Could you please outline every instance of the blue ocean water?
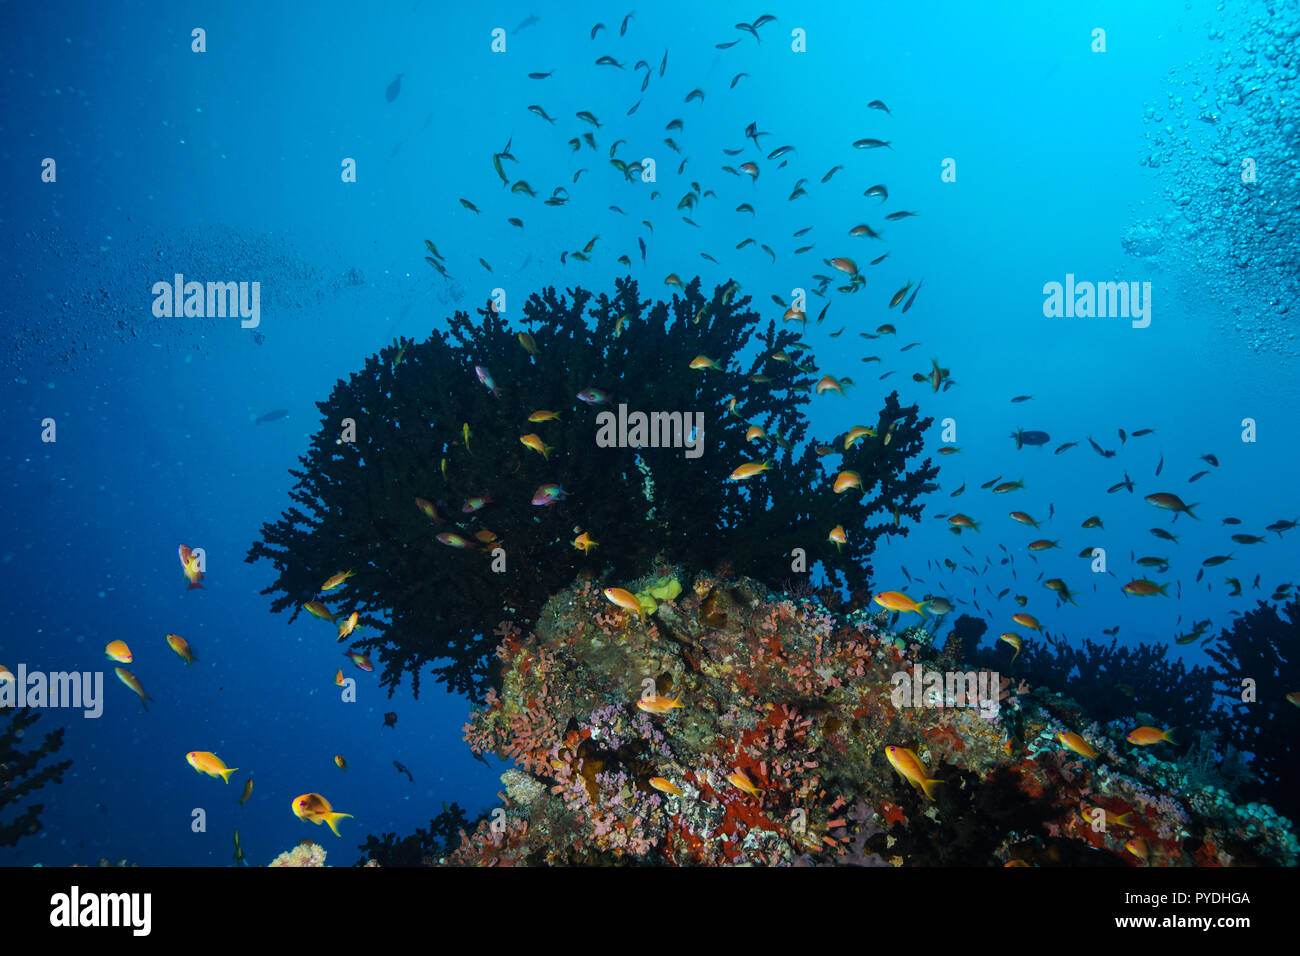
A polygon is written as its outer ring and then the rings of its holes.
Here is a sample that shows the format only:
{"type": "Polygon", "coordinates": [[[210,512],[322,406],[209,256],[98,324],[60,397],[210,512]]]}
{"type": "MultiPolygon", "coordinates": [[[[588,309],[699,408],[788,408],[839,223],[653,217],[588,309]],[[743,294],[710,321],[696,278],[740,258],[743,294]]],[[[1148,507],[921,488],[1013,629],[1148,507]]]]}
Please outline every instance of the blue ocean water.
{"type": "MultiPolygon", "coordinates": [[[[928,438],[936,451],[951,418],[961,452],[945,458],[923,522],[876,553],[873,589],[942,594],[1000,634],[1015,609],[992,593],[1028,593],[1045,628],[1077,642],[1120,624],[1120,643],[1167,642],[1207,617],[1216,631],[1295,576],[1298,537],[1262,529],[1297,517],[1294,353],[1296,136],[1279,105],[1295,82],[1295,60],[1261,24],[1298,22],[1295,5],[1182,3],[818,5],[779,8],[661,3],[634,13],[598,4],[451,6],[424,0],[365,9],[334,3],[235,8],[199,4],[0,8],[5,94],[1,117],[3,288],[6,535],[0,545],[0,661],[11,669],[104,671],[104,716],[47,710],[31,733],[65,727],[66,780],[40,792],[43,830],[0,854],[11,865],[129,860],[147,865],[229,865],[235,827],[251,863],[264,863],[305,836],[325,842],[333,863],[352,863],[364,834],[413,831],[453,800],[475,812],[494,803],[502,765],[475,762],[460,737],[469,703],[427,682],[418,702],[359,671],[360,701],[340,706],[332,676],[345,662],[314,620],[268,613],[271,568],[242,560],[260,527],[289,506],[290,470],[321,424],[314,403],[399,335],[422,339],[455,308],[475,309],[499,286],[517,302],[544,285],[610,288],[626,253],[644,296],[668,296],[664,275],[739,281],[761,312],[815,285],[823,257],[852,256],[867,275],[870,296],[809,298],[809,342],[827,374],[855,379],[847,394],[816,397],[813,424],[828,438],[872,415],[893,387],[937,421],[928,438]],[[199,281],[260,281],[262,314],[257,330],[229,318],[155,318],[151,287],[180,273],[199,281]],[[1151,322],[1044,316],[1044,284],[1077,280],[1151,282],[1151,322]],[[1169,599],[1126,597],[1131,552],[1174,556],[1169,599]],[[353,816],[338,839],[293,817],[290,799],[314,790],[353,816]],[[659,200],[608,167],[608,145],[621,137],[627,157],[657,156],[659,200]],[[102,655],[112,639],[131,645],[133,671],[154,701],[145,715],[102,655]],[[537,198],[504,190],[490,161],[509,142],[537,198]],[[241,771],[227,787],[185,765],[188,751],[212,750],[241,771]],[[1242,212],[1241,158],[1258,160],[1258,189],[1280,197],[1266,209],[1242,212]],[[204,589],[187,593],[175,553],[181,542],[206,550],[204,589]],[[719,194],[686,224],[673,206],[694,180],[719,194]],[[1200,518],[1171,520],[1142,497],[1175,491],[1200,518]],[[938,393],[911,380],[934,356],[957,384],[938,393]],[[1067,580],[1081,606],[1053,607],[1036,575],[1067,580]],[[163,643],[167,632],[184,635],[201,661],[188,669],[163,643]],[[906,317],[886,305],[891,291],[924,281],[906,317]],[[982,523],[957,538],[935,514],[956,510],[982,523]],[[1037,534],[1006,519],[1011,508],[1054,519],[1037,534]],[[1103,544],[1113,574],[1093,572],[1078,550],[1103,544]],[[425,237],[446,255],[451,281],[426,267],[425,237]],[[732,26],[767,11],[778,17],[754,38],[732,26]],[[1048,431],[1048,445],[1016,449],[1016,428],[1048,431]],[[763,170],[754,182],[719,170],[753,157],[763,170]],[[996,475],[1026,488],[996,497],[978,487],[996,475]],[[733,160],[751,121],[770,136],[733,160]],[[1024,548],[1036,536],[1061,541],[1032,564],[1024,548]],[[590,264],[559,259],[599,235],[590,264]],[[1204,558],[1231,553],[1234,561],[1194,580],[1204,558]],[[947,557],[977,570],[949,575],[927,565],[947,557]],[[796,147],[785,169],[764,157],[782,143],[796,147]],[[564,207],[540,204],[553,183],[569,190],[564,207]],[[856,222],[871,222],[881,241],[846,236],[856,222]],[[735,245],[749,235],[773,247],[775,256],[735,245]],[[256,783],[246,807],[235,802],[248,771],[256,783]],[[1105,517],[1104,535],[1078,528],[1093,513],[1105,517]],[[888,183],[887,203],[861,195],[873,183],[888,183]],[[861,137],[888,139],[890,148],[852,149],[861,137]],[[1135,254],[1135,228],[1160,240],[1135,254]],[[206,53],[191,50],[193,28],[206,30],[206,53]],[[1177,546],[1151,537],[1152,526],[1179,534],[1177,546]],[[806,53],[791,50],[793,29],[806,31],[806,53]],[[344,159],[356,160],[356,182],[341,181],[344,159]],[[1265,536],[1258,546],[1231,542],[1241,532],[1265,536]],[[582,109],[601,119],[599,130],[573,118],[582,109]],[[599,149],[566,145],[592,131],[599,149]],[[56,161],[56,181],[41,181],[45,158],[56,161]],[[919,215],[887,223],[881,213],[903,209],[919,215]],[[860,339],[888,321],[898,334],[860,339]],[[1229,598],[1225,571],[1246,588],[1229,598]],[[1129,475],[1136,490],[1105,491],[1129,475]],[[808,195],[787,199],[800,176],[808,195]]],[[[1203,663],[1197,644],[1174,652],[1203,663]]]]}

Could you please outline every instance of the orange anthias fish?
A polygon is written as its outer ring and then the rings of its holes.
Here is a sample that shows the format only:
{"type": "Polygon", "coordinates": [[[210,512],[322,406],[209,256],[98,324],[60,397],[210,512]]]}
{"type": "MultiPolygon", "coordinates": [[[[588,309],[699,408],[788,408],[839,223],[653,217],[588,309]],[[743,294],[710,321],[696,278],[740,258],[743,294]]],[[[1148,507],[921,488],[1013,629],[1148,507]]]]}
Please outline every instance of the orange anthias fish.
{"type": "Polygon", "coordinates": [[[345,771],[349,768],[346,759],[341,755],[335,755],[333,759],[335,763],[340,769],[345,771]]]}
{"type": "Polygon", "coordinates": [[[707,369],[720,370],[720,367],[716,361],[702,354],[692,359],[688,366],[693,370],[700,370],[707,369]]]}
{"type": "Polygon", "coordinates": [[[927,798],[933,799],[932,787],[943,782],[942,780],[928,778],[928,772],[918,756],[911,749],[894,746],[887,746],[885,750],[887,758],[896,771],[911,783],[921,789],[927,798]]]}
{"type": "Polygon", "coordinates": [[[349,651],[344,653],[344,656],[348,657],[354,664],[358,668],[367,672],[373,672],[374,668],[368,656],[358,652],[349,651]]]}
{"type": "Polygon", "coordinates": [[[755,784],[750,779],[742,769],[737,769],[736,771],[728,775],[727,779],[731,784],[747,794],[757,798],[761,796],[761,789],[755,784]]]}
{"type": "Polygon", "coordinates": [[[358,618],[358,612],[354,610],[340,625],[338,631],[338,641],[341,642],[347,639],[354,631],[357,626],[358,618]]]}
{"type": "Polygon", "coordinates": [[[328,800],[317,793],[307,793],[293,799],[292,810],[299,819],[318,824],[326,823],[336,836],[340,836],[337,825],[340,820],[353,817],[353,815],[334,811],[328,800]]]}
{"type": "Polygon", "coordinates": [[[535,433],[530,433],[520,437],[519,441],[526,447],[542,455],[545,459],[549,460],[549,452],[554,449],[554,446],[548,445],[535,433]]]}
{"type": "Polygon", "coordinates": [[[1042,627],[1035,617],[1026,613],[1017,613],[1012,616],[1012,620],[1016,623],[1034,630],[1042,632],[1042,627]]]}
{"type": "Polygon", "coordinates": [[[1167,597],[1166,590],[1168,583],[1158,584],[1146,579],[1135,579],[1124,586],[1122,590],[1126,593],[1138,596],[1152,596],[1157,594],[1167,597]]]}
{"type": "Polygon", "coordinates": [[[328,621],[333,622],[334,616],[322,602],[318,601],[311,601],[303,604],[302,607],[315,617],[328,621]]]}
{"type": "Polygon", "coordinates": [[[241,806],[245,805],[248,800],[251,796],[254,786],[253,779],[250,777],[246,782],[241,796],[238,801],[241,806]]]}
{"type": "Polygon", "coordinates": [[[122,667],[115,667],[115,672],[121,682],[133,691],[140,697],[143,709],[147,712],[147,705],[146,701],[153,700],[144,691],[138,679],[129,671],[122,667]]]}
{"type": "Polygon", "coordinates": [[[653,777],[648,780],[649,785],[656,790],[675,796],[681,796],[683,791],[664,777],[653,777]]]}
{"type": "Polygon", "coordinates": [[[340,667],[337,671],[334,682],[337,686],[343,686],[346,681],[342,670],[340,667]]]}
{"type": "Polygon", "coordinates": [[[1083,737],[1076,733],[1066,731],[1057,733],[1057,738],[1064,747],[1088,759],[1096,758],[1098,751],[1089,744],[1083,737]]]}
{"type": "Polygon", "coordinates": [[[133,659],[132,653],[126,643],[120,640],[114,640],[107,645],[105,649],[106,656],[110,659],[118,663],[131,663],[133,659]]]}
{"type": "Polygon", "coordinates": [[[1149,854],[1148,846],[1143,838],[1136,837],[1125,843],[1125,849],[1132,854],[1145,862],[1148,860],[1149,854]]]}
{"type": "Polygon", "coordinates": [[[729,476],[729,480],[746,480],[753,477],[762,472],[770,469],[770,464],[766,461],[754,462],[744,464],[736,468],[729,476]]]}
{"type": "Polygon", "coordinates": [[[1149,726],[1140,726],[1131,731],[1126,737],[1127,741],[1138,746],[1147,746],[1163,742],[1174,744],[1172,736],[1172,728],[1164,730],[1149,726]]]}
{"type": "Polygon", "coordinates": [[[849,470],[845,470],[838,473],[832,489],[835,494],[839,494],[854,488],[864,491],[859,473],[849,470]]]}
{"type": "Polygon", "coordinates": [[[321,591],[328,591],[338,587],[351,577],[354,576],[354,572],[349,570],[345,572],[339,572],[327,579],[321,587],[321,591]]]}
{"type": "Polygon", "coordinates": [[[659,695],[649,695],[638,700],[637,705],[639,709],[647,713],[656,714],[665,714],[676,708],[683,708],[684,706],[681,702],[681,695],[675,698],[669,698],[659,695]]]}
{"type": "Polygon", "coordinates": [[[200,562],[191,548],[181,543],[178,550],[184,573],[189,582],[188,589],[202,588],[201,582],[204,576],[200,568],[200,562]]]}
{"type": "Polygon", "coordinates": [[[590,537],[589,533],[584,531],[577,536],[572,542],[573,547],[587,554],[591,548],[598,546],[599,543],[594,540],[590,537]]]}
{"type": "Polygon", "coordinates": [[[560,419],[559,413],[551,410],[539,410],[532,413],[528,416],[528,422],[537,423],[560,419]]]}
{"type": "Polygon", "coordinates": [[[640,618],[645,619],[645,610],[635,595],[626,589],[613,587],[605,588],[603,593],[609,601],[619,607],[637,614],[640,618]]]}
{"type": "Polygon", "coordinates": [[[211,752],[203,752],[193,751],[186,755],[187,762],[198,772],[214,777],[221,777],[225,783],[229,784],[229,776],[238,770],[238,768],[228,768],[221,759],[211,752]]]}
{"type": "Polygon", "coordinates": [[[906,613],[913,612],[918,613],[925,617],[925,602],[917,603],[902,592],[890,591],[874,594],[873,601],[879,605],[891,611],[906,613]]]}
{"type": "Polygon", "coordinates": [[[188,666],[199,660],[197,657],[193,656],[191,649],[185,639],[175,634],[166,634],[166,641],[173,651],[179,655],[184,660],[188,666]]]}
{"type": "Polygon", "coordinates": [[[442,520],[438,514],[435,505],[426,499],[417,496],[414,500],[419,510],[429,518],[437,523],[442,523],[442,520]]]}
{"type": "Polygon", "coordinates": [[[837,525],[828,533],[828,540],[832,541],[836,546],[838,551],[847,541],[847,537],[846,532],[842,525],[837,525]]]}
{"type": "Polygon", "coordinates": [[[1007,643],[1015,649],[1011,661],[1012,663],[1016,659],[1023,648],[1023,643],[1021,637],[1013,632],[1008,632],[1001,635],[999,640],[1007,643]]]}

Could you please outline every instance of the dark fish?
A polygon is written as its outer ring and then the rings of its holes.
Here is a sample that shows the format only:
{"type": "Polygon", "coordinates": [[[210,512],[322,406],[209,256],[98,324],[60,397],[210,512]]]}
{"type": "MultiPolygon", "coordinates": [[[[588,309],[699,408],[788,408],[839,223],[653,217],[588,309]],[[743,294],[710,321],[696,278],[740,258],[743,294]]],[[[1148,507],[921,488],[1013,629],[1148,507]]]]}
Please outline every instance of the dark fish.
{"type": "Polygon", "coordinates": [[[529,73],[528,75],[530,79],[538,80],[548,78],[553,75],[554,70],[547,72],[537,72],[529,73]]]}
{"type": "Polygon", "coordinates": [[[883,101],[877,100],[873,100],[867,104],[867,108],[883,111],[889,114],[890,112],[888,108],[883,101]]]}
{"type": "Polygon", "coordinates": [[[1297,525],[1297,521],[1282,519],[1267,526],[1265,530],[1276,532],[1281,539],[1282,531],[1294,529],[1297,525]]]}
{"type": "Polygon", "coordinates": [[[1194,482],[1205,475],[1209,474],[1209,470],[1205,470],[1195,474],[1188,479],[1189,483],[1194,482]]]}
{"type": "Polygon", "coordinates": [[[393,81],[388,86],[385,94],[387,102],[392,103],[399,96],[401,88],[401,82],[404,75],[399,73],[393,81]]]}
{"type": "Polygon", "coordinates": [[[605,25],[602,23],[598,23],[594,25],[590,32],[590,39],[594,40],[597,34],[601,29],[605,29],[605,25]]]}
{"type": "Polygon", "coordinates": [[[824,183],[828,182],[836,172],[844,168],[842,165],[837,165],[833,167],[822,177],[821,182],[824,183]]]}
{"type": "Polygon", "coordinates": [[[1019,429],[1009,436],[1016,442],[1017,449],[1021,449],[1023,445],[1040,446],[1045,444],[1050,440],[1050,436],[1046,432],[1034,430],[1024,430],[1019,429]]]}
{"type": "Polygon", "coordinates": [[[1113,493],[1125,487],[1130,493],[1134,493],[1134,484],[1125,471],[1124,476],[1124,480],[1112,486],[1108,489],[1107,493],[1113,493]]]}
{"type": "Polygon", "coordinates": [[[1262,543],[1265,539],[1260,536],[1256,536],[1245,534],[1235,534],[1231,536],[1232,540],[1242,544],[1249,544],[1262,543]]]}
{"type": "Polygon", "coordinates": [[[1161,539],[1177,543],[1177,537],[1168,532],[1163,529],[1158,528],[1149,529],[1150,533],[1161,539]]]}
{"type": "Polygon", "coordinates": [[[607,55],[599,57],[595,62],[595,65],[604,65],[613,66],[619,69],[624,69],[624,65],[615,60],[613,57],[607,55]]]}
{"type": "Polygon", "coordinates": [[[1158,477],[1161,473],[1163,466],[1163,458],[1162,454],[1159,461],[1155,472],[1155,476],[1158,477]]]}
{"type": "Polygon", "coordinates": [[[1199,457],[1214,467],[1218,467],[1219,463],[1216,456],[1213,454],[1206,454],[1199,457]]]}
{"type": "Polygon", "coordinates": [[[1067,442],[1057,448],[1054,453],[1059,455],[1070,448],[1074,447],[1079,443],[1075,442],[1067,442]]]}
{"type": "Polygon", "coordinates": [[[394,712],[388,712],[384,714],[384,722],[383,726],[392,728],[396,726],[398,715],[394,712]]]}
{"type": "Polygon", "coordinates": [[[886,253],[882,255],[871,261],[870,265],[876,265],[883,261],[884,259],[888,257],[889,253],[886,253]]]}
{"type": "Polygon", "coordinates": [[[738,38],[737,40],[732,41],[723,43],[714,44],[716,49],[727,49],[735,45],[740,42],[738,38]]]}
{"type": "Polygon", "coordinates": [[[729,88],[734,89],[739,80],[748,76],[747,73],[742,72],[737,74],[732,80],[729,88]]]}
{"type": "Polygon", "coordinates": [[[1122,445],[1126,443],[1127,435],[1123,428],[1119,428],[1118,433],[1122,445]]]}
{"type": "Polygon", "coordinates": [[[702,103],[705,98],[704,92],[700,89],[696,88],[689,92],[686,96],[684,102],[688,103],[695,99],[699,99],[702,103]]]}
{"type": "Polygon", "coordinates": [[[885,217],[887,221],[898,221],[910,217],[914,217],[920,214],[908,211],[899,211],[889,214],[885,217]]]}
{"type": "Polygon", "coordinates": [[[1202,567],[1214,567],[1225,563],[1233,559],[1232,554],[1226,555],[1218,555],[1205,559],[1202,563],[1202,567]]]}
{"type": "Polygon", "coordinates": [[[664,52],[659,70],[659,74],[662,79],[664,75],[668,58],[667,48],[664,52]]]}
{"type": "Polygon", "coordinates": [[[965,482],[963,481],[962,485],[955,491],[950,494],[950,497],[955,497],[963,493],[965,489],[965,482]]]}
{"type": "Polygon", "coordinates": [[[1154,433],[1155,430],[1150,428],[1144,428],[1136,431],[1132,432],[1130,437],[1140,437],[1154,433]]]}
{"type": "Polygon", "coordinates": [[[1103,450],[1090,436],[1088,440],[1095,451],[1100,455],[1106,458],[1114,457],[1116,452],[1112,450],[1103,450]]]}
{"type": "Polygon", "coordinates": [[[1020,396],[1016,396],[1011,399],[1011,403],[1018,403],[1027,401],[1032,399],[1033,396],[1027,395],[1022,395],[1020,396]]]}
{"type": "Polygon", "coordinates": [[[258,424],[281,420],[287,417],[289,413],[289,409],[277,409],[266,413],[256,418],[254,423],[258,424]]]}
{"type": "Polygon", "coordinates": [[[512,35],[516,34],[527,27],[534,25],[540,22],[539,18],[532,14],[531,14],[512,31],[512,35]]]}
{"type": "Polygon", "coordinates": [[[411,773],[408,768],[398,761],[394,760],[393,763],[394,767],[401,773],[405,774],[410,782],[414,783],[411,773]]]}
{"type": "Polygon", "coordinates": [[[981,485],[981,489],[988,489],[992,487],[1000,481],[1002,476],[1000,475],[993,479],[981,485]]]}
{"type": "Polygon", "coordinates": [[[646,259],[646,246],[642,237],[638,237],[638,243],[640,247],[641,256],[644,263],[646,259]]]}
{"type": "Polygon", "coordinates": [[[634,114],[642,103],[642,99],[638,99],[638,101],[627,111],[626,115],[630,116],[634,114]]]}
{"type": "Polygon", "coordinates": [[[901,310],[905,314],[911,307],[924,281],[920,280],[901,310]]]}
{"type": "Polygon", "coordinates": [[[864,138],[856,141],[852,144],[854,148],[863,149],[871,149],[884,147],[892,149],[888,141],[883,141],[871,138],[864,138]]]}
{"type": "Polygon", "coordinates": [[[1233,517],[1229,517],[1223,519],[1222,523],[1226,525],[1237,525],[1241,524],[1240,519],[1233,517]]]}
{"type": "Polygon", "coordinates": [[[620,27],[620,36],[625,36],[629,22],[633,19],[633,13],[629,13],[623,20],[620,27]]]}

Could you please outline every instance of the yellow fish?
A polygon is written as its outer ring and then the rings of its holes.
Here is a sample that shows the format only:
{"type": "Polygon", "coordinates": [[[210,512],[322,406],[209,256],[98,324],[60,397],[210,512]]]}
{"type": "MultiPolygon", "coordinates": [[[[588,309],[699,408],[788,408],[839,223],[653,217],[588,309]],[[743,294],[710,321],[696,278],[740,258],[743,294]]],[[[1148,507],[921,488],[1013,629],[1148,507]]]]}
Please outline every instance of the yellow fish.
{"type": "Polygon", "coordinates": [[[847,542],[847,538],[845,530],[842,525],[838,525],[832,529],[828,535],[829,540],[836,544],[838,550],[847,542]]]}
{"type": "Polygon", "coordinates": [[[836,478],[833,487],[833,493],[840,494],[852,488],[857,488],[862,491],[862,484],[860,475],[857,472],[846,470],[840,472],[836,478]]]}
{"type": "Polygon", "coordinates": [[[185,639],[178,635],[174,634],[166,634],[166,643],[185,661],[188,666],[199,660],[197,657],[193,656],[191,649],[185,639]]]}
{"type": "Polygon", "coordinates": [[[720,370],[720,367],[715,360],[701,354],[696,356],[690,363],[690,368],[694,370],[711,369],[720,370]]]}
{"type": "Polygon", "coordinates": [[[463,439],[467,452],[471,451],[469,444],[470,433],[470,428],[467,422],[463,424],[462,431],[463,439]]]}
{"type": "Polygon", "coordinates": [[[1008,632],[1001,635],[999,640],[1007,643],[1015,649],[1010,662],[1013,662],[1021,651],[1023,646],[1022,638],[1013,632],[1008,632]]]}
{"type": "Polygon", "coordinates": [[[311,601],[303,604],[302,607],[315,617],[328,621],[333,622],[334,616],[321,601],[311,601]]]}
{"type": "Polygon", "coordinates": [[[727,776],[727,780],[734,786],[751,796],[758,798],[761,794],[760,788],[755,785],[742,770],[739,769],[727,776]]]}
{"type": "Polygon", "coordinates": [[[211,752],[196,752],[186,754],[186,761],[198,772],[214,777],[221,777],[225,783],[229,784],[229,776],[239,768],[228,768],[221,759],[211,752]]]}
{"type": "Polygon", "coordinates": [[[144,709],[147,713],[147,706],[146,701],[153,700],[144,691],[138,679],[130,672],[122,667],[115,667],[115,672],[121,682],[136,693],[140,698],[144,709]]]}
{"type": "Polygon", "coordinates": [[[1147,746],[1161,742],[1174,743],[1172,736],[1172,728],[1164,730],[1149,726],[1141,726],[1130,732],[1126,737],[1127,742],[1140,746],[1147,746]]]}
{"type": "Polygon", "coordinates": [[[683,708],[680,693],[677,698],[667,698],[660,695],[652,695],[640,698],[637,704],[639,709],[647,713],[658,714],[665,714],[676,708],[683,708]]]}
{"type": "Polygon", "coordinates": [[[665,778],[661,777],[653,777],[648,780],[649,785],[653,788],[661,792],[676,796],[681,796],[683,791],[665,778]]]}
{"type": "Polygon", "coordinates": [[[874,602],[891,611],[907,613],[912,612],[920,613],[922,617],[926,616],[924,609],[926,602],[915,602],[903,592],[888,591],[876,594],[873,598],[874,602]]]}
{"type": "Polygon", "coordinates": [[[928,778],[928,772],[918,756],[911,749],[894,746],[887,746],[885,750],[887,758],[891,764],[903,777],[923,791],[927,798],[933,799],[932,786],[943,782],[942,780],[928,778]]]}
{"type": "Polygon", "coordinates": [[[736,468],[729,476],[729,480],[746,480],[755,476],[762,472],[770,469],[770,464],[765,460],[760,462],[752,462],[744,464],[736,468]]]}
{"type": "Polygon", "coordinates": [[[343,641],[354,632],[358,621],[358,611],[353,611],[345,621],[339,626],[338,633],[338,641],[343,641]]]}
{"type": "Polygon", "coordinates": [[[1060,732],[1056,735],[1061,744],[1070,750],[1088,759],[1096,758],[1098,752],[1078,733],[1068,732],[1060,732]]]}
{"type": "Polygon", "coordinates": [[[321,591],[328,591],[338,587],[351,577],[354,576],[354,571],[349,571],[337,573],[329,578],[321,587],[321,591]]]}
{"type": "Polygon", "coordinates": [[[636,613],[641,619],[645,619],[645,611],[637,597],[628,590],[620,588],[610,587],[605,589],[603,593],[609,601],[619,607],[636,613]]]}
{"type": "Polygon", "coordinates": [[[118,640],[114,640],[107,645],[105,649],[106,656],[113,661],[120,663],[131,663],[133,659],[130,649],[124,641],[118,640]]]}
{"type": "Polygon", "coordinates": [[[554,446],[547,445],[539,436],[534,433],[530,433],[520,437],[519,441],[528,448],[538,453],[543,455],[544,459],[549,460],[549,451],[553,450],[554,446]]]}
{"type": "Polygon", "coordinates": [[[528,416],[528,422],[537,423],[554,420],[558,420],[560,416],[558,412],[547,410],[538,410],[528,416]]]}
{"type": "Polygon", "coordinates": [[[345,771],[349,768],[346,759],[341,755],[335,755],[333,759],[335,763],[340,769],[345,771]]]}
{"type": "Polygon", "coordinates": [[[855,426],[848,431],[845,437],[843,446],[846,451],[863,437],[875,437],[875,429],[865,426],[855,426]]]}
{"type": "Polygon", "coordinates": [[[316,792],[297,796],[292,803],[292,810],[298,818],[318,825],[322,823],[327,824],[336,836],[340,836],[337,826],[339,820],[353,817],[353,815],[334,811],[328,800],[316,792]]]}
{"type": "Polygon", "coordinates": [[[1017,613],[1012,616],[1012,620],[1016,623],[1021,625],[1042,632],[1042,627],[1035,617],[1026,613],[1017,613]]]}
{"type": "Polygon", "coordinates": [[[598,546],[598,542],[594,541],[587,532],[584,531],[575,538],[572,543],[575,548],[586,553],[593,547],[598,546]]]}

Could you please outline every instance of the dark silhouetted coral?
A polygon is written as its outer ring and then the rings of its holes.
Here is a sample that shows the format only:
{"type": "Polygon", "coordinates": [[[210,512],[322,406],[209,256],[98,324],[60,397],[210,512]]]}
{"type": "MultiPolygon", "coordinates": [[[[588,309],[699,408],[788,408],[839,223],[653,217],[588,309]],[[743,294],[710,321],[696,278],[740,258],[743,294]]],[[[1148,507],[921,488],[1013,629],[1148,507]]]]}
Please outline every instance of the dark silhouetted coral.
{"type": "Polygon", "coordinates": [[[62,728],[50,731],[36,747],[23,746],[29,729],[40,717],[31,708],[13,709],[0,709],[0,795],[0,847],[13,846],[21,839],[40,831],[43,804],[30,804],[20,810],[19,806],[22,801],[48,784],[61,782],[64,774],[71,765],[71,761],[52,763],[48,760],[62,748],[64,732],[62,728]]]}
{"type": "Polygon", "coordinates": [[[703,295],[697,278],[669,302],[639,299],[635,280],[619,279],[613,297],[574,287],[563,297],[550,287],[526,300],[518,327],[489,307],[475,321],[461,311],[423,343],[401,342],[373,357],[319,405],[324,420],[294,476],[293,505],[278,521],[264,525],[246,560],[269,559],[276,571],[271,608],[297,616],[329,576],[348,569],[356,575],[323,597],[338,616],[359,611],[356,646],[377,653],[389,692],[409,673],[417,695],[424,665],[451,688],[479,700],[492,683],[489,662],[503,619],[531,629],[544,602],[584,573],[620,586],[660,562],[715,568],[725,565],[775,587],[792,574],[792,552],[802,548],[811,567],[820,561],[832,584],[862,590],[871,577],[871,553],[879,538],[907,534],[909,521],[920,520],[923,488],[938,472],[928,459],[909,472],[930,421],[892,394],[861,422],[878,434],[819,457],[805,412],[819,371],[798,344],[799,330],[762,321],[733,283],[703,295]],[[681,447],[600,447],[596,414],[623,405],[631,412],[703,413],[704,454],[688,459],[681,447]],[[859,473],[862,489],[835,495],[831,486],[839,468],[859,473]],[[728,480],[737,466],[762,459],[773,467],[747,481],[728,480]],[[566,496],[547,506],[531,505],[535,490],[558,484],[566,496]],[[588,404],[576,396],[592,388],[608,396],[608,404],[588,404]],[[584,553],[571,544],[580,530],[599,543],[584,553]],[[550,447],[545,456],[520,443],[530,433],[550,447]],[[838,524],[847,532],[842,549],[827,538],[838,524]],[[768,437],[747,441],[747,424],[759,425],[768,437]],[[531,334],[537,356],[524,349],[517,333],[531,334]],[[479,381],[476,366],[488,373],[499,395],[479,381]],[[542,410],[559,413],[555,420],[529,421],[542,410]],[[462,510],[478,497],[490,501],[478,511],[462,510]],[[691,368],[698,355],[720,367],[691,368]],[[417,497],[431,504],[437,518],[416,506],[417,497]]]}

